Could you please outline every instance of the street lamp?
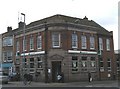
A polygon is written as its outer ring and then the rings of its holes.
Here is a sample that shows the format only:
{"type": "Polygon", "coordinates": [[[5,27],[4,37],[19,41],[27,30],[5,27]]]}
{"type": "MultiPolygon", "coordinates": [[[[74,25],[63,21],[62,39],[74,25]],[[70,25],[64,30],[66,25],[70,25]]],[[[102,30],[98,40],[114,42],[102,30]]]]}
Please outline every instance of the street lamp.
{"type": "Polygon", "coordinates": [[[48,35],[48,27],[46,25],[46,21],[45,24],[45,36],[44,34],[45,39],[44,44],[45,42],[45,83],[48,83],[48,65],[47,61],[48,63],[47,58],[47,52],[48,48],[47,50],[48,45],[47,47],[48,42],[47,37],[48,39],[47,33],[48,35]]]}
{"type": "Polygon", "coordinates": [[[101,66],[100,61],[102,53],[101,52],[101,45],[99,45],[99,35],[97,35],[98,39],[97,37],[98,43],[97,41],[98,45],[98,55],[97,53],[98,57],[98,66],[99,76],[99,80],[101,80],[101,76],[100,67],[101,66]]]}
{"type": "MultiPolygon", "coordinates": [[[[25,14],[23,13],[20,14],[24,16],[23,39],[24,40],[24,43],[23,43],[24,45],[23,46],[25,46],[25,14]]],[[[25,60],[25,52],[23,48],[23,59],[22,59],[22,69],[24,72],[25,70],[23,70],[23,63],[24,61],[23,60],[25,60]]],[[[24,48],[24,47],[23,47],[24,48]]],[[[23,74],[22,74],[23,75],[23,74]]]]}

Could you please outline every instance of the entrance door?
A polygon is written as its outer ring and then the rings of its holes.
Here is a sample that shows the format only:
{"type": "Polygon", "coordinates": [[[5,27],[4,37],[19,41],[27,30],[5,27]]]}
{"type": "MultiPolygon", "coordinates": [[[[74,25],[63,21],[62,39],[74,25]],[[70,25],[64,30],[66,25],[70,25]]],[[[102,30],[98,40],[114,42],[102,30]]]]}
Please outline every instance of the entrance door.
{"type": "Polygon", "coordinates": [[[58,82],[57,79],[57,75],[61,73],[61,61],[53,61],[52,64],[52,81],[54,82],[58,82]]]}

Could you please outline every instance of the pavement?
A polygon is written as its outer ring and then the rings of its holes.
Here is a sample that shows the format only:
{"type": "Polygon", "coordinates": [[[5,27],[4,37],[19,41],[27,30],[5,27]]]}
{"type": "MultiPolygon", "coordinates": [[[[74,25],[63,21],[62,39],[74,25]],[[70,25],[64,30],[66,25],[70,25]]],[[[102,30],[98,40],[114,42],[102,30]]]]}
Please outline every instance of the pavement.
{"type": "Polygon", "coordinates": [[[2,87],[120,87],[118,86],[119,84],[120,83],[116,80],[111,80],[113,81],[93,81],[89,83],[88,81],[82,82],[76,82],[62,83],[51,83],[37,82],[33,82],[30,84],[24,85],[22,81],[12,82],[7,83],[9,84],[3,84],[2,87]]]}

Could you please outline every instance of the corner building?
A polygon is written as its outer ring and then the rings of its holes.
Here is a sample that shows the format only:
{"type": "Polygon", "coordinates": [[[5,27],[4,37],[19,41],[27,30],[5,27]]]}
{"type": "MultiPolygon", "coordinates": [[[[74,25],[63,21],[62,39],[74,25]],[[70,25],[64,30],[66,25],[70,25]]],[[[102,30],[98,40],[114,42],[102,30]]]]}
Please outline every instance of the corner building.
{"type": "Polygon", "coordinates": [[[15,36],[14,34],[15,40],[14,44],[15,48],[14,50],[15,52],[15,60],[14,60],[16,68],[14,69],[21,74],[21,78],[24,73],[29,73],[33,75],[34,79],[34,81],[39,81],[44,82],[47,77],[48,81],[53,82],[58,82],[57,79],[57,75],[61,73],[63,73],[64,77],[64,82],[79,81],[88,81],[88,72],[90,72],[92,76],[93,80],[101,80],[112,79],[113,77],[113,73],[116,73],[114,66],[115,61],[114,60],[114,52],[113,37],[113,33],[108,31],[95,22],[85,17],[83,19],[72,17],[61,15],[58,14],[50,17],[33,22],[25,26],[25,34],[23,34],[23,29],[24,23],[22,22],[19,23],[19,28],[18,28],[14,30],[15,36]]]}

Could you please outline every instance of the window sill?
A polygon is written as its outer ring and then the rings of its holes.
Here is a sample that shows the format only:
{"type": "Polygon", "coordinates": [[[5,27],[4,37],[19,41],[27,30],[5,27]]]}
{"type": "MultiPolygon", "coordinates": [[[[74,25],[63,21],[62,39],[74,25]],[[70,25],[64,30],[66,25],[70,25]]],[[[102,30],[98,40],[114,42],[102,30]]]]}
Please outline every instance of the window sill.
{"type": "Polygon", "coordinates": [[[36,49],[41,50],[43,48],[38,48],[36,49]]]}
{"type": "Polygon", "coordinates": [[[52,49],[61,49],[61,47],[52,47],[52,49]]]}
{"type": "Polygon", "coordinates": [[[30,51],[33,51],[35,49],[30,49],[30,51]]]}

